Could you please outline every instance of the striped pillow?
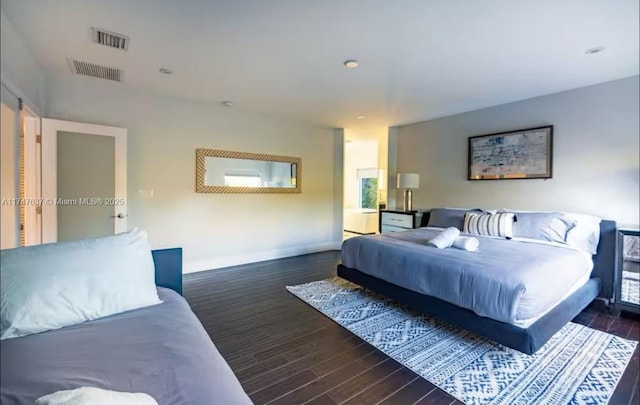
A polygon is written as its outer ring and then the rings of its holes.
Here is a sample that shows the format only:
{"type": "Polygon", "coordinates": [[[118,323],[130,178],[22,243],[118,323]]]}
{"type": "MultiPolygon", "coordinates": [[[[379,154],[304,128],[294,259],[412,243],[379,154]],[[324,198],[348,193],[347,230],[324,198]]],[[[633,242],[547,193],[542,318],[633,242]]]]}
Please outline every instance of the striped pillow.
{"type": "Polygon", "coordinates": [[[513,236],[513,231],[514,213],[499,213],[493,214],[470,212],[465,213],[463,232],[465,233],[486,236],[504,237],[510,240],[513,236]]]}

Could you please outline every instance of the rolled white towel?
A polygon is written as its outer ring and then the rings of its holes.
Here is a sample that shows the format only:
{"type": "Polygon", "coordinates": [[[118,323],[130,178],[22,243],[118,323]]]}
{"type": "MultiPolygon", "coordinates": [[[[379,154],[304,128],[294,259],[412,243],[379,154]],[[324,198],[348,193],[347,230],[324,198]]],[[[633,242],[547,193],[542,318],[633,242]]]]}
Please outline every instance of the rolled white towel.
{"type": "Polygon", "coordinates": [[[116,404],[121,405],[158,405],[155,399],[144,393],[132,393],[111,391],[93,387],[81,387],[73,390],[64,390],[60,391],[40,397],[35,401],[35,405],[112,405],[116,404]]]}
{"type": "Polygon", "coordinates": [[[452,247],[459,249],[474,252],[478,249],[479,244],[479,240],[474,237],[457,237],[455,241],[453,242],[452,247]]]}
{"type": "Polygon", "coordinates": [[[450,227],[445,229],[433,238],[428,241],[426,245],[442,249],[447,248],[451,246],[456,239],[460,234],[460,231],[454,227],[450,227]]]}

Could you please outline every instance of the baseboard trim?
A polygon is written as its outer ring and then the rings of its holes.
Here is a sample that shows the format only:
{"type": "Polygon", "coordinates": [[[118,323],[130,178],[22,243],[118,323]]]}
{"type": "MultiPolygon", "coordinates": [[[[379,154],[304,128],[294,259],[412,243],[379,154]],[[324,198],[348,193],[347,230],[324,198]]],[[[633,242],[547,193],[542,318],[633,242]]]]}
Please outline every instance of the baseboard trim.
{"type": "Polygon", "coordinates": [[[239,255],[216,257],[198,260],[186,261],[183,266],[183,274],[193,273],[203,271],[252,263],[301,255],[320,252],[330,250],[340,250],[341,246],[341,242],[325,242],[323,243],[312,244],[282,249],[272,250],[254,253],[250,253],[239,255]]]}

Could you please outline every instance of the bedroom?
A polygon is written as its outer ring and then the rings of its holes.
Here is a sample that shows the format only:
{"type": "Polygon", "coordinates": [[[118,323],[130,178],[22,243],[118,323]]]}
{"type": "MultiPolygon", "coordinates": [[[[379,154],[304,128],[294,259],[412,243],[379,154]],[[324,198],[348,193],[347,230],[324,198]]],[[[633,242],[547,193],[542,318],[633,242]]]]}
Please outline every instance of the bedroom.
{"type": "MultiPolygon", "coordinates": [[[[409,1],[402,8],[395,2],[279,2],[277,6],[260,2],[147,2],[129,3],[2,1],[2,69],[3,101],[16,111],[7,90],[19,96],[36,117],[127,128],[127,227],[146,230],[152,249],[182,247],[185,297],[255,403],[289,399],[298,389],[305,401],[376,403],[428,388],[426,380],[352,335],[287,292],[284,287],[335,276],[343,232],[345,139],[361,133],[380,137],[378,167],[387,170],[386,205],[401,210],[404,191],[396,189],[396,173],[420,173],[420,185],[412,194],[415,209],[458,207],[576,212],[616,221],[619,227],[638,228],[638,5],[634,1],[592,2],[577,10],[573,2],[514,3],[508,7],[498,0],[479,6],[409,1]],[[198,147],[302,158],[302,189],[300,193],[220,194],[195,193],[195,152],[198,147]],[[553,177],[547,180],[467,181],[467,138],[474,136],[553,124],[553,177]],[[124,69],[124,81],[118,83],[70,73],[68,58],[124,69]],[[129,50],[110,49],[92,42],[92,26],[130,37],[129,50]],[[330,365],[332,343],[345,358],[330,365]],[[521,28],[530,24],[544,26],[544,35],[521,28]],[[360,66],[348,69],[342,63],[355,58],[360,66]],[[238,298],[249,291],[257,303],[238,298]],[[604,52],[584,53],[593,47],[605,47],[604,52]],[[240,303],[247,311],[233,312],[240,303]],[[260,310],[260,302],[273,304],[260,310]]],[[[611,317],[590,307],[580,318],[637,340],[637,319],[611,317]]],[[[619,386],[630,401],[637,374],[637,351],[619,386]]],[[[414,400],[428,403],[453,398],[438,388],[414,400]]],[[[9,236],[19,237],[14,227],[9,236]]]]}

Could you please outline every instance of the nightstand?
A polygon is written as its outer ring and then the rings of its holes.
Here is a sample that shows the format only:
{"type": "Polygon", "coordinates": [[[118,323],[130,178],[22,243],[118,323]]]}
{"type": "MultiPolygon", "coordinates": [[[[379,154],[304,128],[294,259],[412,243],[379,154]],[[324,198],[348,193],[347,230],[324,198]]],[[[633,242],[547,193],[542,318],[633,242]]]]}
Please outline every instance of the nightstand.
{"type": "Polygon", "coordinates": [[[635,313],[640,313],[640,232],[636,229],[618,229],[616,256],[615,283],[615,299],[614,308],[616,313],[622,310],[635,313]]]}
{"type": "Polygon", "coordinates": [[[426,221],[428,218],[428,213],[417,211],[385,210],[381,210],[379,217],[379,229],[380,233],[404,231],[404,230],[417,228],[426,225],[426,221]]]}

